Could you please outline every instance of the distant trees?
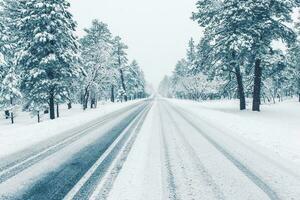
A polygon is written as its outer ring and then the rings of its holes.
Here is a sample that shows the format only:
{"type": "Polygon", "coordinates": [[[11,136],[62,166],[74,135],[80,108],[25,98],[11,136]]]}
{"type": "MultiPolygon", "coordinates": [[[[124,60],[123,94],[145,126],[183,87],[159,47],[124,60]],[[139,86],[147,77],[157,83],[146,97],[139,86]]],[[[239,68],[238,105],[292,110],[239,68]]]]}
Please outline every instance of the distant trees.
{"type": "Polygon", "coordinates": [[[162,81],[159,86],[159,93],[167,97],[173,97],[182,99],[203,100],[211,99],[215,98],[220,95],[219,90],[220,92],[223,82],[221,78],[211,76],[211,74],[207,72],[206,66],[201,64],[199,58],[204,55],[200,46],[204,43],[199,44],[197,48],[194,45],[194,40],[191,39],[188,46],[186,58],[182,59],[176,64],[175,69],[171,77],[165,77],[162,81]]]}
{"type": "Polygon", "coordinates": [[[127,94],[129,99],[145,98],[145,91],[146,83],[145,79],[144,74],[136,60],[133,60],[131,64],[128,66],[128,70],[126,70],[124,76],[126,81],[125,82],[127,94]]]}
{"type": "MultiPolygon", "coordinates": [[[[179,71],[177,66],[171,79],[173,80],[173,90],[172,94],[176,97],[198,99],[233,97],[239,98],[241,111],[246,109],[246,97],[252,97],[252,111],[260,111],[261,100],[274,102],[275,98],[281,99],[282,96],[290,96],[296,93],[298,61],[299,54],[295,45],[297,35],[292,25],[291,13],[300,3],[295,0],[287,1],[275,0],[257,1],[251,0],[247,1],[229,0],[198,0],[197,5],[197,12],[193,13],[192,19],[196,21],[205,29],[204,36],[196,47],[196,57],[193,56],[193,40],[189,41],[188,53],[184,67],[181,60],[181,68],[184,68],[179,71]],[[201,84],[205,83],[203,75],[207,76],[206,80],[212,83],[217,82],[210,95],[197,95],[198,91],[185,87],[178,87],[178,83],[183,82],[195,82],[196,80],[184,81],[185,77],[194,77],[199,74],[201,84]],[[281,41],[290,49],[286,52],[274,48],[273,41],[281,41]]],[[[208,93],[206,92],[200,90],[202,94],[208,93]]],[[[201,88],[198,84],[197,88],[201,88]]]]}
{"type": "Polygon", "coordinates": [[[0,95],[0,109],[13,120],[15,107],[20,104],[23,109],[37,115],[39,122],[41,113],[49,113],[51,120],[59,116],[59,104],[66,103],[71,110],[73,103],[82,103],[83,109],[87,109],[90,102],[90,108],[96,108],[98,100],[128,100],[128,94],[133,99],[145,96],[145,80],[142,72],[136,61],[129,65],[126,52],[127,46],[122,42],[120,37],[113,38],[107,25],[97,20],[93,21],[91,27],[85,30],[86,34],[79,40],[75,35],[76,24],[69,10],[70,4],[65,0],[46,1],[42,0],[3,0],[0,4],[0,95]]]}

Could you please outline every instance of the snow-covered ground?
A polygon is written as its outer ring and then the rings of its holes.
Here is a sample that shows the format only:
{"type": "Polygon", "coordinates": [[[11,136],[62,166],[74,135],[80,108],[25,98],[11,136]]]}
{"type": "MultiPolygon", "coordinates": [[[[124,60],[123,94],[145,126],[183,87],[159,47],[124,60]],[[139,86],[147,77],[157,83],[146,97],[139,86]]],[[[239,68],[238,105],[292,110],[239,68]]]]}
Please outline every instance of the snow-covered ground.
{"type": "Polygon", "coordinates": [[[254,113],[250,110],[241,112],[237,110],[238,106],[238,101],[220,101],[198,102],[164,99],[158,99],[154,104],[134,145],[110,192],[109,200],[128,200],[181,199],[293,199],[300,195],[300,174],[299,169],[300,141],[300,104],[295,101],[288,101],[274,105],[262,106],[262,113],[254,113]],[[162,102],[170,102],[174,109],[167,104],[162,102]],[[181,111],[182,116],[176,112],[181,111]],[[188,121],[183,120],[184,115],[188,121]]]}
{"type": "Polygon", "coordinates": [[[296,100],[288,100],[280,103],[267,105],[262,105],[262,112],[252,112],[251,110],[241,111],[238,110],[239,102],[226,100],[201,102],[188,101],[184,100],[175,100],[173,99],[169,101],[176,105],[185,109],[192,113],[196,114],[203,120],[231,134],[241,136],[257,144],[267,148],[283,157],[300,164],[300,103],[296,100]]]}
{"type": "Polygon", "coordinates": [[[29,113],[23,112],[18,112],[15,120],[15,124],[10,124],[10,120],[0,119],[0,158],[11,154],[19,151],[40,142],[71,129],[78,127],[95,119],[131,105],[138,102],[136,101],[132,101],[125,103],[108,103],[101,105],[99,105],[97,109],[90,109],[83,111],[80,105],[73,105],[73,107],[70,111],[66,107],[66,105],[62,105],[60,111],[60,118],[52,121],[47,119],[49,115],[43,116],[43,122],[38,124],[36,117],[32,118],[29,113]]]}

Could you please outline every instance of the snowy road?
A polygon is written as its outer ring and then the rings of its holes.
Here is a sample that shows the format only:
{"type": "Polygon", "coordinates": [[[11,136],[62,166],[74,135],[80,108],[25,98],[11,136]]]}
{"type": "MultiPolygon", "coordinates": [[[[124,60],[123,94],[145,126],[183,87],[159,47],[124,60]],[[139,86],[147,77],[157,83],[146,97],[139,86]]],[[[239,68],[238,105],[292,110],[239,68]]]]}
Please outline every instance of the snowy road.
{"type": "MultiPolygon", "coordinates": [[[[104,181],[105,174],[111,172],[109,168],[114,161],[115,166],[119,167],[125,159],[131,147],[146,114],[151,106],[151,102],[145,101],[133,105],[96,120],[82,127],[81,130],[74,130],[35,146],[20,153],[1,160],[0,165],[0,199],[62,199],[66,197],[74,199],[84,199],[91,196],[98,180],[104,181]],[[89,171],[94,167],[96,168],[93,172],[89,171]],[[77,191],[78,184],[82,184],[77,191]]],[[[106,181],[105,189],[109,188],[108,181],[106,181]]],[[[111,180],[111,175],[108,179],[111,180]]]]}
{"type": "Polygon", "coordinates": [[[206,121],[184,107],[163,99],[155,99],[135,104],[90,123],[80,130],[74,131],[36,146],[20,154],[16,154],[0,162],[0,199],[68,199],[147,200],[188,200],[197,199],[261,200],[268,199],[277,200],[300,199],[300,172],[299,167],[240,136],[229,133],[218,126],[206,121]]]}
{"type": "Polygon", "coordinates": [[[185,108],[171,103],[166,100],[158,99],[151,110],[137,141],[114,185],[109,197],[110,200],[140,200],[169,199],[174,200],[205,199],[219,199],[242,200],[248,199],[259,200],[270,199],[274,200],[281,199],[300,199],[300,172],[298,167],[262,148],[236,135],[229,134],[213,124],[208,123],[191,112],[187,112],[185,108]]]}

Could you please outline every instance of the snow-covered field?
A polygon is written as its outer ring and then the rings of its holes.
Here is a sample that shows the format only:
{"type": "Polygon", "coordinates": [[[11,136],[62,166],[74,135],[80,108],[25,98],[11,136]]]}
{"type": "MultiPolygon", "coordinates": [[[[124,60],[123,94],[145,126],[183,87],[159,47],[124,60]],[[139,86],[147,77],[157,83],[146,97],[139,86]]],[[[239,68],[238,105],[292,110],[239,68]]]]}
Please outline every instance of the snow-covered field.
{"type": "Polygon", "coordinates": [[[91,121],[97,118],[108,114],[135,103],[138,101],[132,101],[125,103],[114,103],[116,104],[108,103],[99,106],[95,109],[83,111],[80,105],[73,105],[73,109],[69,110],[65,106],[61,106],[60,114],[60,118],[52,121],[48,119],[48,115],[44,116],[43,122],[38,124],[36,117],[32,118],[28,113],[22,112],[17,113],[17,116],[15,120],[15,124],[10,124],[10,120],[0,119],[0,158],[19,151],[40,142],[52,137],[60,134],[70,129],[73,129],[91,121]]]}
{"type": "Polygon", "coordinates": [[[296,100],[288,100],[280,103],[267,105],[262,105],[262,112],[252,112],[251,110],[241,111],[238,110],[239,102],[226,100],[201,102],[188,101],[184,100],[175,100],[173,99],[169,101],[176,105],[185,109],[192,113],[197,114],[202,119],[228,133],[244,137],[245,139],[249,139],[251,144],[253,142],[269,149],[270,150],[283,157],[300,164],[300,103],[296,100]]]}

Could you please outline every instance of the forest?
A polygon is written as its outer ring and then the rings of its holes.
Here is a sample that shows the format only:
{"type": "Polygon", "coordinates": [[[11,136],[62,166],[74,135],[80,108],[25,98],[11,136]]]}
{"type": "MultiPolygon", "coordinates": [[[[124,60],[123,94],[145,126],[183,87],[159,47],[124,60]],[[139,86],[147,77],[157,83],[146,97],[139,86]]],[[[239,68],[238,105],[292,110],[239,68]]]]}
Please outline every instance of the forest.
{"type": "Polygon", "coordinates": [[[247,106],[247,99],[252,100],[252,111],[260,111],[261,103],[274,103],[283,99],[296,97],[300,99],[300,44],[299,37],[300,25],[299,20],[294,20],[295,16],[298,16],[299,1],[289,0],[285,1],[279,0],[246,1],[232,0],[225,1],[215,0],[199,0],[197,3],[197,11],[192,14],[192,19],[200,25],[204,30],[204,35],[198,44],[193,38],[189,42],[186,57],[178,62],[171,76],[166,76],[160,84],[159,89],[160,93],[164,96],[182,99],[201,100],[216,99],[222,99],[226,98],[231,99],[238,98],[240,102],[240,110],[245,110],[247,106]]]}
{"type": "Polygon", "coordinates": [[[47,1],[29,0],[2,0],[0,6],[0,109],[7,119],[14,123],[15,113],[21,109],[30,113],[40,121],[40,115],[49,113],[50,120],[59,117],[59,105],[66,104],[70,110],[73,104],[81,103],[83,109],[96,108],[99,101],[126,101],[146,97],[145,89],[146,83],[143,71],[136,60],[129,61],[127,54],[128,47],[119,36],[114,36],[109,29],[108,25],[98,20],[92,20],[90,27],[85,28],[85,36],[78,38],[75,33],[77,24],[69,10],[71,4],[64,0],[47,1]]]}

